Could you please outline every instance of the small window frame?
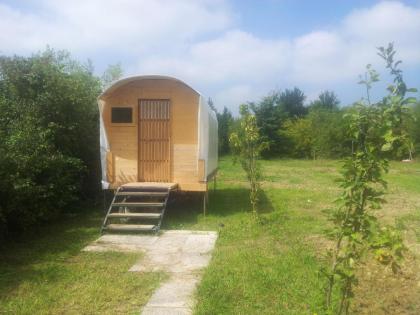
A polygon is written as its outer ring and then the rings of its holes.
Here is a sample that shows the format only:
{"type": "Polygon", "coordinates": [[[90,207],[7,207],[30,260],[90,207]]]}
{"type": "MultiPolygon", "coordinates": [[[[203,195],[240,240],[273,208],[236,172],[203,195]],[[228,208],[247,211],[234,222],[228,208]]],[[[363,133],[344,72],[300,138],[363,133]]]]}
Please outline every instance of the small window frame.
{"type": "Polygon", "coordinates": [[[131,126],[135,125],[135,117],[134,108],[131,106],[114,106],[110,107],[110,122],[112,125],[119,126],[131,126]],[[126,121],[122,122],[113,121],[113,114],[114,110],[121,110],[124,109],[129,109],[131,114],[131,120],[130,122],[126,121]]]}

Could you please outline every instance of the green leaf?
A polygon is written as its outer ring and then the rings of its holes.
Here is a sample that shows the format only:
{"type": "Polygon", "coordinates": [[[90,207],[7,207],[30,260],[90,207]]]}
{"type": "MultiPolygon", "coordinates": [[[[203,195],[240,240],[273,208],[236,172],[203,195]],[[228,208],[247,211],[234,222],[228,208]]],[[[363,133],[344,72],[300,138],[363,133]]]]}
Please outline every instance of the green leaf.
{"type": "Polygon", "coordinates": [[[417,103],[417,99],[414,97],[408,97],[410,98],[406,98],[403,102],[405,104],[413,104],[417,103]]]}
{"type": "Polygon", "coordinates": [[[387,152],[391,150],[392,148],[392,143],[388,142],[389,143],[385,143],[382,147],[381,149],[383,152],[387,152]]]}

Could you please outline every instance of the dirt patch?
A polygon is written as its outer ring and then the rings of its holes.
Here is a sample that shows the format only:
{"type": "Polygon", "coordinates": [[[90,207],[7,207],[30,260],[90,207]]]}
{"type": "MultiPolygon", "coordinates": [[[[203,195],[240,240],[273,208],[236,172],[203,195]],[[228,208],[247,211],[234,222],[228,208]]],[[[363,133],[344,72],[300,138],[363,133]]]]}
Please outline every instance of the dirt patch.
{"type": "Polygon", "coordinates": [[[309,235],[304,239],[305,243],[317,249],[315,253],[316,257],[320,259],[325,259],[325,255],[327,251],[328,250],[332,250],[334,247],[334,241],[331,240],[322,235],[316,234],[312,235],[309,235]]]}
{"type": "Polygon", "coordinates": [[[317,191],[326,192],[326,191],[335,193],[340,191],[342,190],[338,187],[330,186],[325,186],[314,183],[310,183],[306,182],[302,183],[292,183],[288,182],[272,181],[262,181],[263,187],[266,187],[278,189],[295,189],[311,191],[317,191]]]}
{"type": "MultiPolygon", "coordinates": [[[[389,268],[382,265],[373,259],[367,259],[358,272],[359,283],[355,289],[355,299],[353,302],[351,314],[375,314],[397,315],[404,314],[411,315],[420,314],[420,267],[418,257],[413,253],[409,252],[405,254],[404,260],[401,264],[401,273],[395,275],[389,268]]],[[[334,242],[321,235],[311,235],[304,239],[309,244],[317,249],[315,253],[318,259],[324,260],[326,251],[334,247],[334,242]]]]}
{"type": "Polygon", "coordinates": [[[359,273],[359,283],[355,290],[355,299],[352,309],[352,313],[357,314],[391,314],[395,315],[404,314],[420,314],[420,278],[419,274],[420,270],[417,259],[411,254],[407,254],[402,265],[402,273],[396,275],[390,270],[372,260],[365,264],[359,273]]]}
{"type": "Polygon", "coordinates": [[[387,224],[394,224],[395,218],[403,216],[413,212],[420,207],[420,196],[409,194],[405,192],[401,191],[390,193],[385,195],[386,202],[381,210],[377,212],[377,216],[381,219],[381,221],[387,224]]]}

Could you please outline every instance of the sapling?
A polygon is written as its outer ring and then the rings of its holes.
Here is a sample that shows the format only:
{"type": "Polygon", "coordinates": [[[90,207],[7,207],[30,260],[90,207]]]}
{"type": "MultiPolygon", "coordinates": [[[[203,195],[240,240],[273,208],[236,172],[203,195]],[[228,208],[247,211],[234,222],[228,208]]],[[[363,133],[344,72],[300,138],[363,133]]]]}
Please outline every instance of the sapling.
{"type": "Polygon", "coordinates": [[[255,216],[258,216],[258,210],[257,206],[262,177],[261,167],[259,161],[262,150],[267,147],[267,144],[263,141],[258,128],[255,115],[250,112],[248,105],[244,104],[240,106],[240,118],[239,125],[236,131],[231,134],[229,139],[234,157],[235,161],[239,161],[245,172],[250,185],[250,202],[252,207],[252,211],[255,216]]]}
{"type": "Polygon", "coordinates": [[[378,74],[368,65],[366,74],[359,83],[365,85],[367,93],[367,99],[356,103],[352,111],[347,116],[349,123],[348,132],[352,142],[352,153],[344,162],[340,186],[343,190],[341,197],[337,201],[338,207],[328,211],[330,221],[333,223],[333,227],[327,231],[327,236],[334,240],[334,247],[328,253],[330,267],[323,270],[327,278],[326,299],[326,312],[337,314],[348,314],[351,302],[354,295],[354,288],[358,280],[356,271],[365,255],[370,251],[382,263],[390,266],[395,273],[399,270],[399,264],[404,248],[401,237],[392,227],[381,227],[375,215],[385,201],[383,197],[388,183],[382,177],[388,170],[389,165],[386,156],[386,151],[392,148],[393,144],[387,136],[390,128],[389,117],[386,112],[388,102],[393,102],[393,94],[387,96],[382,103],[370,104],[370,90],[374,82],[378,81],[378,74]],[[337,305],[331,301],[335,287],[339,288],[339,300],[337,305]]]}

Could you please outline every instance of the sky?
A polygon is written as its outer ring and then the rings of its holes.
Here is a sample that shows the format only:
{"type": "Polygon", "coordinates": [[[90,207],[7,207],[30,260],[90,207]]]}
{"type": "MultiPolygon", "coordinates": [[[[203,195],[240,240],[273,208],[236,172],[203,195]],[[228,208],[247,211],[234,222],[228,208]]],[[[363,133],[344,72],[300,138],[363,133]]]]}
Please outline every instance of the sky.
{"type": "Polygon", "coordinates": [[[95,73],[99,75],[111,64],[121,63],[125,76],[144,74],[159,74],[177,77],[212,99],[219,110],[226,106],[236,114],[239,104],[249,101],[257,101],[275,90],[297,87],[304,91],[308,102],[315,99],[323,90],[335,91],[343,106],[350,104],[364,96],[364,90],[358,83],[358,75],[364,73],[366,64],[371,64],[380,73],[381,81],[373,88],[373,95],[377,100],[386,93],[385,88],[391,81],[383,62],[376,54],[376,48],[393,42],[397,51],[397,58],[403,61],[401,66],[408,86],[420,89],[420,0],[404,1],[338,0],[332,1],[250,0],[0,0],[0,55],[29,55],[48,47],[67,50],[80,61],[92,60],[95,67],[95,73]]]}

